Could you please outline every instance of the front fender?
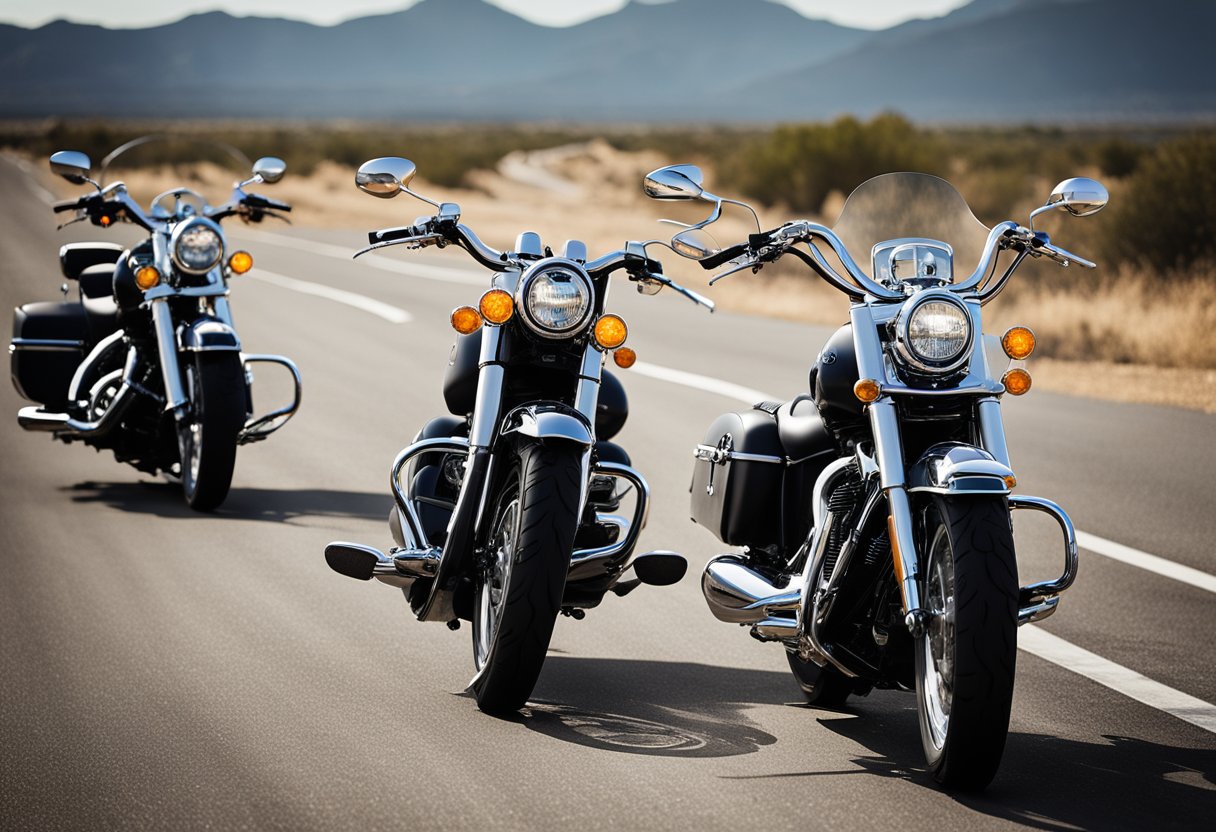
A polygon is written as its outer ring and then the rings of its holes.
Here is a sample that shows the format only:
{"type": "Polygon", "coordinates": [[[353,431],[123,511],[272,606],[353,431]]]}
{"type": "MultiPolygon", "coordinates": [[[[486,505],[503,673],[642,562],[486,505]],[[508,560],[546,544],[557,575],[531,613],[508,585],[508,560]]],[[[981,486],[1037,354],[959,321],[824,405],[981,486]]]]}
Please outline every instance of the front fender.
{"type": "Polygon", "coordinates": [[[1011,485],[1015,480],[1012,470],[998,461],[985,450],[961,443],[944,443],[930,447],[909,470],[907,478],[910,492],[927,492],[953,495],[958,494],[1009,494],[1011,485]]]}
{"type": "Polygon", "coordinates": [[[518,407],[509,412],[502,421],[501,438],[516,434],[543,442],[554,441],[569,442],[588,450],[594,443],[594,430],[580,412],[559,403],[537,403],[518,407]]]}
{"type": "Polygon", "coordinates": [[[236,331],[229,325],[217,319],[204,317],[196,320],[192,323],[178,327],[177,337],[179,350],[193,352],[216,351],[241,351],[241,343],[236,331]]]}

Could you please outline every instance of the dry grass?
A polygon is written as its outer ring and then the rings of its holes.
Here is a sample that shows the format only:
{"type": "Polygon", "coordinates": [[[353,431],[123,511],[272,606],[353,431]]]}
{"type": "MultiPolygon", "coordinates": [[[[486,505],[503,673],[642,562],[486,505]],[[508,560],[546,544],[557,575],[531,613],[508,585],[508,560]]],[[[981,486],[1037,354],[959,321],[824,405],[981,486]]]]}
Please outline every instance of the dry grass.
{"type": "MultiPolygon", "coordinates": [[[[1035,263],[986,309],[989,331],[999,332],[1014,323],[1030,326],[1038,334],[1039,350],[1030,367],[1039,388],[1111,399],[1168,404],[1216,412],[1216,266],[1185,277],[1147,274],[1126,269],[1095,280],[1035,263]]],[[[570,237],[585,240],[593,254],[618,248],[624,240],[668,236],[674,228],[655,224],[664,215],[691,222],[705,215],[706,206],[654,202],[643,198],[638,184],[645,172],[667,161],[654,151],[624,152],[596,140],[543,158],[545,167],[574,186],[555,193],[487,170],[472,173],[470,189],[440,188],[416,178],[414,188],[434,198],[461,203],[464,218],[492,246],[508,248],[519,230],[535,230],[553,246],[570,237]]],[[[785,263],[757,274],[739,273],[706,290],[709,275],[696,264],[668,253],[662,259],[672,277],[711,296],[724,309],[834,326],[848,319],[846,299],[794,263],[785,263]]],[[[322,162],[310,176],[289,176],[263,192],[294,204],[292,219],[299,226],[369,229],[408,222],[428,208],[404,196],[391,202],[372,199],[354,189],[352,169],[322,162]]],[[[142,171],[126,176],[133,194],[142,199],[173,185],[188,183],[218,203],[226,199],[234,177],[230,171],[206,165],[142,171]]],[[[724,245],[744,238],[751,228],[743,216],[728,214],[712,231],[724,245]]],[[[46,184],[66,198],[79,190],[47,176],[46,184]]],[[[767,228],[785,216],[778,208],[760,212],[767,228]]]]}

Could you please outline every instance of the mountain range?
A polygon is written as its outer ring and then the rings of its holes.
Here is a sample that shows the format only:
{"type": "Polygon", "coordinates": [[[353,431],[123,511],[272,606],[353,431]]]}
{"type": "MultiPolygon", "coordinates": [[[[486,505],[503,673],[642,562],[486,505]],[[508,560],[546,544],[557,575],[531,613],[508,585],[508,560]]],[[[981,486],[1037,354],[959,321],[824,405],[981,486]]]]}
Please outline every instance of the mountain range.
{"type": "Polygon", "coordinates": [[[325,118],[396,120],[546,120],[576,122],[792,121],[893,110],[923,122],[1119,122],[1212,120],[1216,115],[1216,51],[1208,43],[1216,28],[1216,3],[1198,0],[976,0],[941,18],[911,21],[882,31],[860,30],[808,18],[772,0],[673,0],[659,4],[631,2],[617,12],[564,29],[536,25],[480,0],[424,0],[401,12],[365,17],[326,27],[292,20],[233,16],[216,11],[145,29],[116,29],[59,21],[34,29],[0,24],[0,117],[325,118]]]}

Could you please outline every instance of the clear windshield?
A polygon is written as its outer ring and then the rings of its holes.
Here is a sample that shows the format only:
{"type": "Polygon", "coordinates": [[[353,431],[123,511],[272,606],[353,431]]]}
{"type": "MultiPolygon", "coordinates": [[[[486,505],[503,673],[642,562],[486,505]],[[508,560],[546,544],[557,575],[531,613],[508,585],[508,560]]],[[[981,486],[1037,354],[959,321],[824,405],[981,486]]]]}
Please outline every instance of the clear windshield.
{"type": "Polygon", "coordinates": [[[181,211],[200,214],[207,205],[221,204],[227,199],[233,183],[249,176],[251,162],[240,150],[221,142],[175,135],[148,135],[130,141],[110,152],[98,166],[102,186],[118,181],[125,183],[131,196],[159,219],[174,216],[181,211]]]}
{"type": "Polygon", "coordinates": [[[968,278],[979,264],[990,229],[976,218],[959,192],[945,180],[931,175],[905,172],[880,175],[863,183],[849,196],[833,229],[859,266],[875,279],[884,280],[885,260],[880,256],[877,271],[872,258],[872,251],[881,243],[902,239],[926,239],[947,243],[954,251],[953,283],[968,278]]]}

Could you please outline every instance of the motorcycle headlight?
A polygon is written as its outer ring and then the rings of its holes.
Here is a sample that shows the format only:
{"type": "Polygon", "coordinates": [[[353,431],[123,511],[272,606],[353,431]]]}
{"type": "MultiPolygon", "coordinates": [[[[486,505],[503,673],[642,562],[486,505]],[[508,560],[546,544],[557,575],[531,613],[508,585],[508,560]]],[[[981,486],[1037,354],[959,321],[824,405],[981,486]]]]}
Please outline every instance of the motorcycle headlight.
{"type": "Polygon", "coordinates": [[[949,372],[962,366],[968,358],[973,336],[971,318],[964,304],[948,294],[932,294],[909,301],[897,319],[897,350],[907,363],[919,370],[932,373],[949,372]]]}
{"type": "Polygon", "coordinates": [[[223,260],[224,250],[223,236],[216,224],[204,218],[197,218],[181,224],[176,227],[172,234],[170,250],[175,267],[188,274],[197,275],[207,274],[223,260]]]}
{"type": "Polygon", "coordinates": [[[589,280],[582,274],[566,265],[538,265],[522,280],[517,304],[523,313],[521,317],[531,330],[545,338],[571,337],[584,328],[590,320],[592,308],[592,290],[589,280]]]}

